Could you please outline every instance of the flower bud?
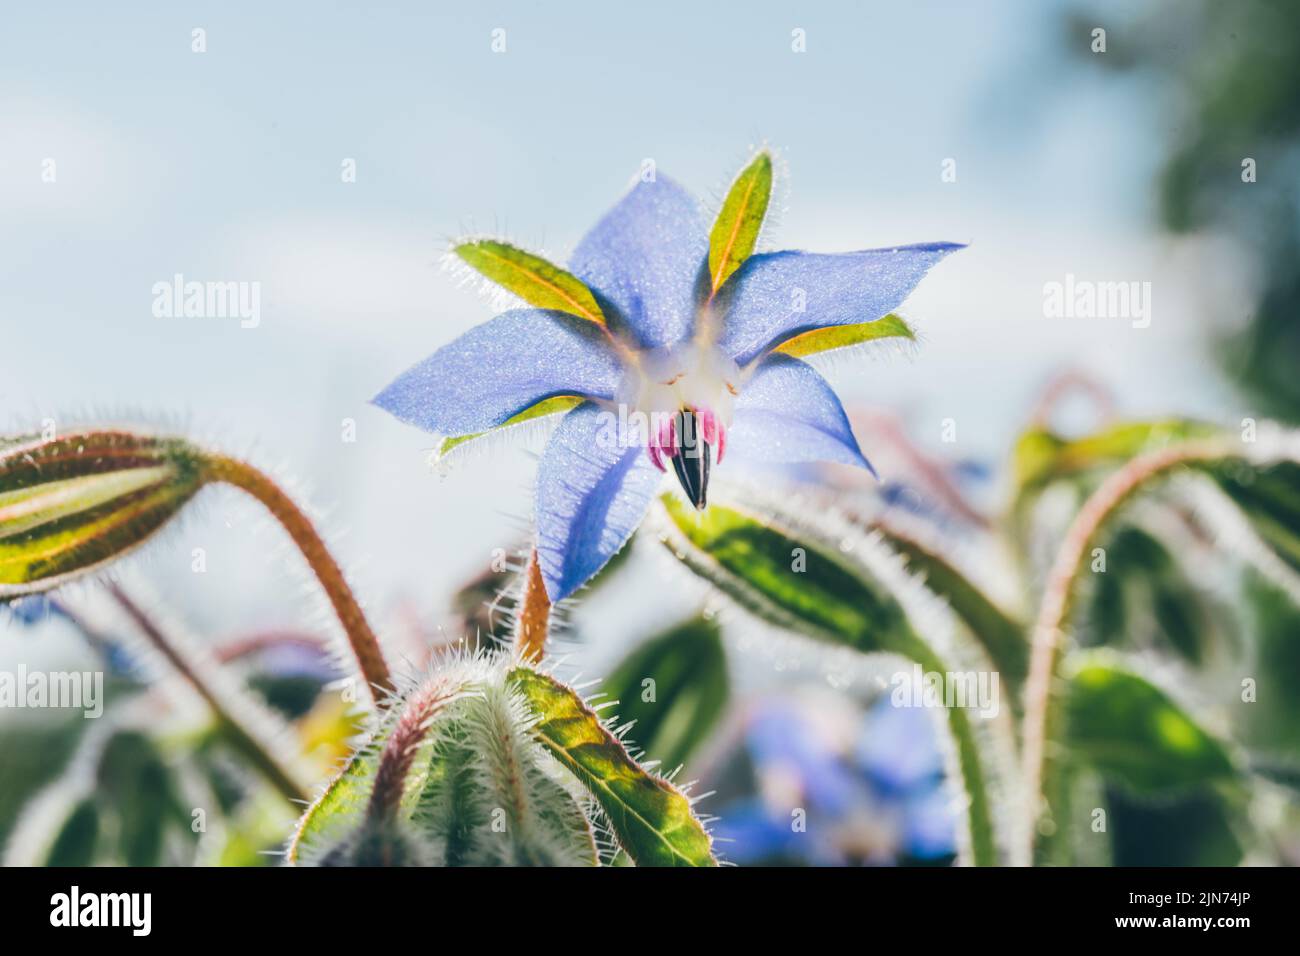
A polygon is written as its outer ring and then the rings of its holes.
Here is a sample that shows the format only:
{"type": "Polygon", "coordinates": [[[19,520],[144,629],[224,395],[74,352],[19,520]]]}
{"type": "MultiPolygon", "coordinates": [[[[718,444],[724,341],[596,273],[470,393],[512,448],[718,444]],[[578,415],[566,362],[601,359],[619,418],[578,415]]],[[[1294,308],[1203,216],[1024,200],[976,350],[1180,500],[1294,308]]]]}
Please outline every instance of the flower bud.
{"type": "Polygon", "coordinates": [[[116,559],[140,545],[175,515],[204,483],[198,451],[184,441],[108,429],[85,429],[52,439],[30,438],[0,440],[0,601],[52,588],[116,559]]]}

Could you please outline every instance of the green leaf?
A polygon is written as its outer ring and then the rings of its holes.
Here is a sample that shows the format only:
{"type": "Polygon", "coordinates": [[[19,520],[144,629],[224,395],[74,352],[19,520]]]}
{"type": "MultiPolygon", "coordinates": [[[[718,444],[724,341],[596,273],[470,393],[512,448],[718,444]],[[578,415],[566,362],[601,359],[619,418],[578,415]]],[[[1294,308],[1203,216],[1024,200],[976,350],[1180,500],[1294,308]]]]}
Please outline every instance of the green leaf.
{"type": "Polygon", "coordinates": [[[485,277],[518,297],[528,304],[538,308],[559,311],[605,326],[602,310],[587,285],[570,273],[540,257],[503,242],[492,240],[477,240],[459,244],[453,248],[454,254],[485,277]]]}
{"type": "Polygon", "coordinates": [[[660,499],[674,526],[692,547],[677,549],[677,557],[749,611],[774,624],[864,652],[913,650],[916,641],[901,605],[888,590],[850,569],[830,548],[792,535],[769,520],[761,520],[734,507],[712,504],[700,514],[673,495],[665,494],[660,499]]]}
{"type": "Polygon", "coordinates": [[[507,675],[510,685],[520,691],[538,719],[533,733],[554,757],[587,787],[603,809],[620,844],[637,866],[709,866],[715,864],[708,834],[693,813],[688,799],[670,783],[643,770],[575,692],[550,677],[520,666],[507,675]]]}
{"type": "Polygon", "coordinates": [[[569,776],[555,767],[531,731],[531,708],[513,686],[493,684],[475,685],[474,693],[455,705],[463,714],[453,716],[450,733],[440,734],[430,764],[429,774],[412,819],[435,832],[432,845],[441,850],[445,865],[592,866],[600,864],[593,830],[585,812],[559,778],[569,776]]]}
{"type": "Polygon", "coordinates": [[[1112,866],[1112,841],[1106,833],[1095,831],[1097,809],[1109,812],[1104,778],[1089,766],[1075,762],[1060,764],[1050,780],[1051,789],[1046,798],[1052,809],[1052,826],[1039,835],[1033,859],[1036,866],[1112,866]]]}
{"type": "Polygon", "coordinates": [[[308,860],[319,862],[359,831],[370,811],[387,745],[400,733],[400,743],[395,749],[383,779],[398,814],[407,816],[419,799],[420,778],[426,769],[427,756],[420,753],[437,726],[449,720],[450,705],[467,686],[466,676],[450,671],[439,671],[409,691],[400,703],[388,708],[369,738],[303,813],[285,856],[291,865],[308,860]]]}
{"type": "Polygon", "coordinates": [[[15,833],[24,837],[13,842],[28,844],[13,861],[24,865],[78,866],[97,865],[150,866],[192,864],[198,843],[187,803],[183,801],[177,769],[165,756],[157,743],[139,730],[118,730],[103,741],[89,735],[63,777],[36,796],[15,833]]]}
{"type": "Polygon", "coordinates": [[[51,867],[84,867],[93,865],[100,832],[100,815],[98,807],[93,797],[87,797],[77,802],[62,825],[43,865],[51,867]]]}
{"type": "Polygon", "coordinates": [[[910,570],[921,575],[929,589],[944,598],[958,617],[964,622],[1006,679],[1016,688],[1021,686],[1027,674],[1029,650],[1025,626],[1014,619],[999,607],[963,573],[940,555],[911,537],[878,523],[871,526],[906,560],[910,570]]]}
{"type": "Polygon", "coordinates": [[[799,358],[888,338],[900,338],[910,341],[915,341],[915,333],[901,316],[891,313],[873,321],[853,324],[815,329],[799,334],[777,346],[773,351],[799,358]]]}
{"type": "Polygon", "coordinates": [[[1141,646],[1148,633],[1192,664],[1199,664],[1220,632],[1217,611],[1201,588],[1190,579],[1168,547],[1152,534],[1132,524],[1120,524],[1105,545],[1106,569],[1091,576],[1093,587],[1087,614],[1089,643],[1104,646],[1141,646]]]}
{"type": "Polygon", "coordinates": [[[509,659],[498,656],[470,656],[450,660],[393,706],[379,728],[304,814],[289,847],[288,860],[292,864],[474,866],[499,865],[597,865],[599,861],[593,831],[567,772],[555,764],[533,732],[531,706],[505,681],[509,659]]]}
{"type": "Polygon", "coordinates": [[[440,460],[457,448],[465,444],[489,435],[495,435],[506,429],[533,421],[549,415],[564,413],[582,403],[585,399],[579,396],[555,396],[543,400],[516,414],[500,425],[488,431],[445,438],[437,450],[436,458],[440,460]]]}
{"type": "Polygon", "coordinates": [[[1254,663],[1250,672],[1255,680],[1256,700],[1237,706],[1234,734],[1258,753],[1300,766],[1300,683],[1294,679],[1300,671],[1300,608],[1289,593],[1256,571],[1246,572],[1241,598],[1246,610],[1247,632],[1251,637],[1254,649],[1254,663]]]}
{"type": "Polygon", "coordinates": [[[618,700],[619,723],[635,721],[631,735],[647,758],[658,760],[665,769],[672,770],[686,763],[690,755],[705,741],[725,709],[729,688],[726,657],[717,623],[701,616],[676,626],[636,647],[601,685],[609,700],[618,700]],[[653,681],[653,699],[647,700],[646,680],[653,681]]]}
{"type": "Polygon", "coordinates": [[[1117,786],[1106,787],[1107,821],[1113,849],[1112,866],[1119,867],[1232,867],[1242,863],[1243,849],[1241,843],[1242,815],[1225,796],[1208,787],[1163,795],[1157,801],[1117,786]]]}
{"type": "Polygon", "coordinates": [[[119,431],[87,430],[56,438],[9,442],[0,448],[0,600],[46,590],[98,568],[138,547],[179,512],[202,485],[198,452],[183,442],[119,431]]]}
{"type": "Polygon", "coordinates": [[[1262,542],[1293,570],[1300,572],[1300,462],[1282,461],[1268,466],[1256,467],[1240,462],[1210,469],[1210,473],[1218,485],[1242,511],[1262,542]]]}
{"type": "MultiPolygon", "coordinates": [[[[65,769],[73,757],[82,738],[96,721],[86,720],[80,712],[46,709],[40,722],[6,721],[0,728],[0,779],[7,782],[0,790],[0,846],[5,846],[24,805],[58,777],[65,769]]],[[[116,691],[126,697],[125,687],[120,690],[106,681],[106,700],[116,700],[116,691]]]]}
{"type": "Polygon", "coordinates": [[[331,780],[318,798],[309,806],[300,819],[286,851],[286,861],[291,864],[302,862],[306,850],[329,846],[348,832],[363,812],[372,790],[376,758],[373,750],[366,748],[354,753],[340,772],[331,780]]]}
{"type": "Polygon", "coordinates": [[[736,178],[726,197],[710,234],[709,253],[709,268],[712,290],[714,294],[752,253],[758,240],[770,200],[773,178],[772,155],[762,150],[736,178]]]}
{"type": "Polygon", "coordinates": [[[204,848],[204,852],[195,864],[202,866],[247,867],[269,867],[279,864],[278,856],[284,845],[285,832],[293,821],[285,818],[286,806],[277,794],[263,790],[245,801],[237,808],[235,814],[223,821],[223,839],[204,848]]]}
{"type": "Polygon", "coordinates": [[[1179,442],[1222,434],[1216,426],[1196,421],[1172,418],[1159,420],[1122,422],[1077,439],[1065,439],[1044,428],[1031,428],[1020,437],[1013,454],[1012,468],[1017,500],[1057,480],[1112,468],[1142,453],[1179,442]]]}
{"type": "Polygon", "coordinates": [[[96,795],[102,807],[116,818],[117,850],[114,859],[127,866],[154,866],[167,862],[167,833],[184,833],[191,842],[198,838],[190,826],[190,814],[182,805],[176,780],[171,769],[153,741],[142,733],[123,731],[110,739],[101,757],[96,784],[96,795]]]}
{"type": "Polygon", "coordinates": [[[1234,777],[1237,771],[1225,745],[1199,726],[1194,719],[1165,693],[1144,678],[1123,667],[1113,655],[1093,651],[1080,656],[1067,668],[1066,727],[1071,754],[1089,763],[1111,781],[1135,791],[1149,793],[1201,785],[1234,777]]]}
{"type": "Polygon", "coordinates": [[[1049,489],[1073,489],[1078,506],[1110,474],[1135,457],[1167,446],[1223,435],[1219,427],[1192,420],[1171,418],[1151,421],[1123,421],[1076,439],[1067,439],[1041,427],[1029,428],[1018,440],[1012,458],[1013,486],[1009,519],[1011,537],[1024,557],[1038,554],[1038,548],[1047,545],[1053,552],[1064,527],[1039,527],[1036,506],[1049,489]]]}
{"type": "MultiPolygon", "coordinates": [[[[895,653],[921,665],[925,671],[943,674],[957,671],[928,640],[924,628],[914,628],[897,595],[861,562],[847,558],[828,537],[793,531],[799,523],[770,514],[760,518],[737,507],[714,502],[701,514],[669,494],[660,497],[672,530],[663,542],[679,560],[751,613],[771,623],[823,641],[865,652],[895,653]]],[[[988,784],[998,764],[990,752],[990,729],[976,727],[963,707],[944,708],[954,744],[961,780],[968,798],[967,819],[972,861],[977,865],[995,865],[998,855],[988,784]]],[[[898,583],[922,592],[921,584],[906,577],[898,583]]]]}

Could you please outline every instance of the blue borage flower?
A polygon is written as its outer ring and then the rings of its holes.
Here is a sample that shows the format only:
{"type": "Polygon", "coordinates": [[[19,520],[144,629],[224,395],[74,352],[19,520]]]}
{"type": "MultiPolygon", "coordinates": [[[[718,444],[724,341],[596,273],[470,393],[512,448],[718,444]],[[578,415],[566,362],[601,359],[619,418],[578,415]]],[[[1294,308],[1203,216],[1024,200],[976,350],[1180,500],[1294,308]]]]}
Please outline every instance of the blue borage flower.
{"type": "Polygon", "coordinates": [[[625,544],[642,519],[670,463],[691,503],[704,509],[711,469],[728,455],[769,462],[833,461],[869,469],[836,394],[803,357],[888,336],[912,337],[908,325],[892,313],[933,265],[961,245],[942,242],[828,255],[791,251],[754,254],[771,193],[772,161],[763,151],[736,178],[710,231],[694,198],[663,174],[643,177],[579,244],[566,270],[504,242],[478,239],[455,246],[453,254],[532,308],[511,309],[466,334],[402,374],[373,401],[403,421],[445,437],[443,451],[490,430],[564,413],[542,456],[536,486],[537,552],[546,589],[553,602],[567,597],[590,578],[625,544]]]}

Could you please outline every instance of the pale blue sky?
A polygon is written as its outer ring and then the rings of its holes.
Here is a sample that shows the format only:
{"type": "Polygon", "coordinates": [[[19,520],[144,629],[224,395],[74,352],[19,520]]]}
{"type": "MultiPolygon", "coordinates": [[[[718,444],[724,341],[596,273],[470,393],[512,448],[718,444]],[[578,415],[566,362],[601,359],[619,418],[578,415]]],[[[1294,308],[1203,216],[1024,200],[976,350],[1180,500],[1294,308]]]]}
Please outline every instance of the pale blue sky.
{"type": "MultiPolygon", "coordinates": [[[[1002,456],[1042,381],[1065,363],[1082,363],[1119,392],[1128,412],[1192,412],[1233,420],[1199,344],[1207,313],[1248,280],[1226,267],[1223,287],[1205,288],[1209,251],[1197,243],[1174,246],[1150,225],[1150,178],[1158,158],[1163,118],[1127,91],[1084,76],[1066,52],[1061,7],[1051,3],[524,3],[28,4],[6,12],[0,47],[0,404],[13,427],[105,415],[181,424],[300,478],[376,602],[402,592],[435,607],[453,578],[482,564],[531,512],[528,452],[497,452],[439,480],[423,464],[430,440],[364,404],[391,377],[491,312],[437,268],[448,238],[468,230],[499,232],[561,258],[619,194],[644,158],[711,200],[757,141],[776,147],[790,173],[773,245],[833,250],[943,238],[972,244],[929,277],[908,307],[926,342],[914,358],[837,370],[846,399],[896,411],[923,445],[937,445],[940,420],[959,418],[962,455],[1002,456]],[[1086,278],[1152,281],[1153,327],[1043,318],[1042,285],[1072,272],[1086,278]],[[193,279],[261,282],[261,326],[242,330],[236,320],[158,320],[151,315],[151,287],[179,272],[193,279]],[[340,442],[341,419],[357,420],[357,443],[340,442]],[[956,158],[958,182],[940,182],[940,163],[956,158]],[[344,158],[357,160],[357,183],[340,182],[344,158]],[[190,51],[194,27],[206,29],[207,53],[190,51]],[[806,30],[807,53],[791,51],[793,29],[806,30]],[[57,182],[40,181],[44,159],[56,160],[57,182]],[[506,53],[490,50],[495,28],[505,29],[506,53]]],[[[219,627],[237,626],[273,609],[290,619],[273,531],[248,542],[261,518],[230,496],[221,495],[146,559],[160,578],[186,582],[191,546],[208,548],[212,582],[247,599],[221,603],[219,627]]],[[[1112,31],[1126,29],[1125,4],[1111,3],[1112,31]]]]}

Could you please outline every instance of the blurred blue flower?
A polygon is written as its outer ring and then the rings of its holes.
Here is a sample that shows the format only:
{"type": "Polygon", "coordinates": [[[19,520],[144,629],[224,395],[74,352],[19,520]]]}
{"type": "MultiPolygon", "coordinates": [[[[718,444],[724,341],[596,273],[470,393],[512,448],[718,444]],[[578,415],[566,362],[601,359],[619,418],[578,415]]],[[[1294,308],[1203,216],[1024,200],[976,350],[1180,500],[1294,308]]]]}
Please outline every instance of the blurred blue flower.
{"type": "Polygon", "coordinates": [[[955,810],[944,784],[944,766],[931,716],[919,709],[894,708],[886,697],[865,714],[855,740],[847,745],[804,705],[782,700],[764,707],[747,726],[742,746],[752,770],[756,792],[736,797],[721,807],[714,834],[729,861],[743,864],[776,862],[833,865],[949,860],[956,852],[955,810]]]}
{"type": "Polygon", "coordinates": [[[41,623],[52,617],[61,617],[65,615],[59,605],[46,594],[35,594],[0,605],[11,620],[20,625],[31,626],[41,623]]]}
{"type": "Polygon", "coordinates": [[[854,754],[855,763],[882,792],[904,795],[936,785],[942,778],[944,769],[942,757],[936,746],[934,726],[929,712],[919,708],[896,707],[886,696],[877,702],[864,723],[854,754]]]}
{"type": "Polygon", "coordinates": [[[444,436],[470,436],[505,424],[554,398],[575,398],[541,457],[536,489],[537,547],[545,587],[552,600],[564,599],[593,576],[624,545],[643,517],[669,461],[694,507],[705,508],[712,458],[720,465],[728,447],[751,460],[774,462],[833,461],[869,469],[837,396],[810,364],[775,350],[805,332],[874,321],[899,306],[929,269],[960,245],[937,243],[829,255],[790,251],[751,255],[715,289],[709,278],[709,231],[698,202],[674,182],[659,174],[636,185],[580,243],[568,266],[579,290],[584,283],[602,314],[535,308],[508,311],[444,347],[400,376],[373,400],[401,420],[444,436]]]}

